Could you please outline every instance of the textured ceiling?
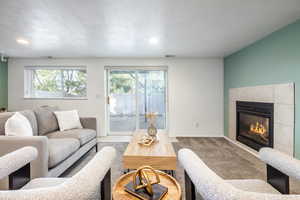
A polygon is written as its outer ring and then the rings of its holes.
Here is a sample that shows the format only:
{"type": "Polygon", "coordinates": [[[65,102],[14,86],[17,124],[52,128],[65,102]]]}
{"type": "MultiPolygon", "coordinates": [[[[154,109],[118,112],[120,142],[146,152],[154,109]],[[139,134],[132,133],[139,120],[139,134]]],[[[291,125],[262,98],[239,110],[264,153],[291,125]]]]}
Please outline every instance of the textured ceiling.
{"type": "Polygon", "coordinates": [[[23,1],[15,0],[0,0],[0,51],[9,56],[18,57],[39,57],[43,56],[66,57],[161,57],[167,54],[174,54],[180,57],[222,57],[230,54],[247,45],[300,18],[300,0],[294,0],[169,0],[27,0],[23,1]],[[16,38],[23,38],[29,41],[29,45],[21,45],[16,42],[16,38]],[[155,38],[153,44],[148,43],[150,38],[155,38]]]}

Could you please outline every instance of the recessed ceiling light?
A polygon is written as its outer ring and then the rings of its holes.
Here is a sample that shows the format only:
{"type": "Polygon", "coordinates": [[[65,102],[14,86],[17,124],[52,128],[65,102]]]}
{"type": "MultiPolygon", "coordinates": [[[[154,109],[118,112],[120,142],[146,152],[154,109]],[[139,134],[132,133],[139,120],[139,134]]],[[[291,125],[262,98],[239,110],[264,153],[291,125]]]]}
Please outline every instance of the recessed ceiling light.
{"type": "Polygon", "coordinates": [[[15,40],[20,44],[24,45],[28,45],[29,43],[29,41],[25,39],[21,38],[19,38],[15,40]]]}
{"type": "Polygon", "coordinates": [[[149,39],[149,43],[153,45],[154,45],[158,44],[159,40],[157,39],[159,38],[153,37],[149,39]]]}

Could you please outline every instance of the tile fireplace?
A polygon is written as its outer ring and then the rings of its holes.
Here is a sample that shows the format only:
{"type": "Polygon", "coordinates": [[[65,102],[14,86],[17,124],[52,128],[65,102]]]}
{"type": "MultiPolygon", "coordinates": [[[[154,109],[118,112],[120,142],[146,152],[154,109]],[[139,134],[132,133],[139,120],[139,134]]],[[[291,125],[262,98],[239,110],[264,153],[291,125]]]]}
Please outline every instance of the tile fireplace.
{"type": "Polygon", "coordinates": [[[274,116],[274,104],[272,103],[253,102],[243,101],[236,101],[236,139],[240,142],[258,151],[261,147],[273,147],[273,141],[274,137],[273,134],[274,124],[273,120],[274,116]]]}

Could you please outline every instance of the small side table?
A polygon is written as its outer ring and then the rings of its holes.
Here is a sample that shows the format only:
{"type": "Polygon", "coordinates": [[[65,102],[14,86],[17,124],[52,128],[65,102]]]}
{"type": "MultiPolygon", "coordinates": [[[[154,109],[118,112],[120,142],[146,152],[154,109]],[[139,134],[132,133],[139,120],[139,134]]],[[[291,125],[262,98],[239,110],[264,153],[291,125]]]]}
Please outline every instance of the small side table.
{"type": "MultiPolygon", "coordinates": [[[[167,174],[163,172],[159,171],[157,171],[159,175],[160,179],[160,184],[168,188],[168,192],[163,198],[163,200],[181,200],[182,193],[181,188],[179,184],[174,178],[167,174]]],[[[120,177],[115,184],[112,191],[112,196],[113,200],[140,200],[140,199],[130,194],[124,190],[124,186],[133,180],[133,176],[135,172],[136,171],[132,171],[120,177]]]]}

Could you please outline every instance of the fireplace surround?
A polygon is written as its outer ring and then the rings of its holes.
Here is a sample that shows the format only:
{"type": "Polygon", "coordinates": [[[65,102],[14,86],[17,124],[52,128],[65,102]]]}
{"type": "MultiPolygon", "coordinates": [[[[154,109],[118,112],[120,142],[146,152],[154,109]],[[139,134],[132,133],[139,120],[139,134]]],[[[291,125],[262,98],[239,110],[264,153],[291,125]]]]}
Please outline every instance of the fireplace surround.
{"type": "Polygon", "coordinates": [[[255,102],[243,101],[236,101],[236,140],[258,151],[261,147],[273,147],[274,133],[273,128],[274,130],[274,104],[272,103],[255,102]]]}

